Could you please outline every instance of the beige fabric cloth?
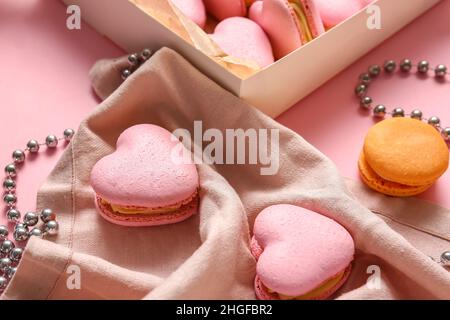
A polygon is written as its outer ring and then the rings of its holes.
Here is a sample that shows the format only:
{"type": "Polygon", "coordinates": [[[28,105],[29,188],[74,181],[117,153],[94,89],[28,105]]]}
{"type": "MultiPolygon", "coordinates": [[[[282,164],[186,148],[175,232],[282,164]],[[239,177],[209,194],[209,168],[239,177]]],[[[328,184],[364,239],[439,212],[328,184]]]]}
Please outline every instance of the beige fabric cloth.
{"type": "Polygon", "coordinates": [[[161,49],[114,92],[121,82],[117,72],[125,59],[98,62],[92,73],[94,88],[101,97],[106,98],[81,125],[71,144],[39,192],[38,208],[51,207],[59,213],[60,233],[53,240],[31,239],[16,274],[3,296],[6,299],[254,299],[253,282],[255,274],[255,262],[249,251],[249,238],[255,217],[266,206],[281,203],[297,204],[316,210],[338,221],[350,231],[355,241],[357,250],[355,264],[349,280],[336,296],[342,299],[419,298],[450,299],[450,274],[426,255],[437,256],[450,245],[449,211],[417,200],[389,198],[370,192],[359,184],[351,183],[349,191],[334,165],[323,155],[295,133],[269,118],[218,86],[196,70],[178,54],[168,49],[161,49]],[[112,152],[118,135],[129,126],[140,123],[154,123],[172,131],[178,128],[192,129],[194,120],[203,120],[203,129],[250,128],[278,128],[280,132],[280,169],[276,176],[261,176],[257,165],[198,165],[201,185],[200,213],[187,221],[173,225],[149,228],[125,228],[108,223],[97,214],[94,205],[94,194],[89,184],[90,169],[102,157],[112,152]],[[371,289],[366,285],[368,265],[379,265],[381,272],[381,288],[371,289]],[[76,271],[80,271],[82,288],[72,290],[68,288],[76,271]],[[381,218],[359,203],[356,198],[364,202],[369,208],[382,214],[381,218]]]}

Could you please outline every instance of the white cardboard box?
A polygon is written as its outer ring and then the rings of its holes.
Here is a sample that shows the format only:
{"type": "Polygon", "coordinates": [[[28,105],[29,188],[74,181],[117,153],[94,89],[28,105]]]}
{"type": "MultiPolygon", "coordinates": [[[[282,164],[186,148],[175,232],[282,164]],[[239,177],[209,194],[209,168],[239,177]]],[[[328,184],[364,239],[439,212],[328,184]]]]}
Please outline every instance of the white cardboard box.
{"type": "Polygon", "coordinates": [[[370,30],[366,25],[370,15],[364,10],[304,46],[250,77],[242,80],[230,72],[201,52],[127,0],[63,0],[67,5],[74,4],[80,6],[82,18],[99,32],[109,38],[128,52],[135,52],[147,47],[154,50],[166,46],[176,50],[200,70],[223,87],[247,101],[272,117],[276,117],[348,66],[353,62],[399,30],[404,26],[439,2],[441,0],[379,0],[373,3],[381,9],[381,29],[370,30]]]}

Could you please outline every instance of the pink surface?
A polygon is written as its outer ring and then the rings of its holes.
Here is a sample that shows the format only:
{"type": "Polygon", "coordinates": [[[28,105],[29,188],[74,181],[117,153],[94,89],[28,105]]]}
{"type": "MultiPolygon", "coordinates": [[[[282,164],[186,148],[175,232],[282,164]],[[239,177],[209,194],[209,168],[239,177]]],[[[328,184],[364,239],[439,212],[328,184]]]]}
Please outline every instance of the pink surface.
{"type": "Polygon", "coordinates": [[[223,51],[229,55],[245,60],[254,61],[262,68],[266,67],[274,62],[274,58],[271,44],[267,36],[259,25],[250,19],[241,17],[232,17],[221,21],[216,27],[213,34],[211,34],[212,39],[220,46],[223,51]]]}
{"type": "MultiPolygon", "coordinates": [[[[286,112],[276,119],[301,135],[334,161],[342,174],[350,178],[359,179],[357,163],[366,132],[375,123],[370,114],[360,109],[353,93],[359,74],[365,71],[369,65],[383,62],[388,59],[400,60],[407,57],[416,62],[422,59],[428,59],[433,66],[442,63],[450,66],[450,28],[448,22],[450,18],[450,1],[445,0],[364,57],[286,112]]],[[[386,105],[391,110],[396,107],[402,107],[408,111],[418,108],[422,109],[425,116],[439,115],[444,125],[450,126],[450,79],[445,84],[436,82],[433,77],[421,78],[414,73],[409,76],[383,76],[370,86],[369,95],[373,97],[375,105],[380,103],[386,105]]],[[[436,184],[420,197],[450,208],[450,174],[448,170],[436,184]]]]}
{"type": "MultiPolygon", "coordinates": [[[[269,207],[263,210],[256,218],[253,231],[254,237],[262,252],[259,256],[257,264],[257,274],[264,285],[278,293],[291,296],[297,296],[305,294],[316,288],[323,283],[346,269],[353,259],[355,249],[352,237],[345,228],[333,220],[320,214],[297,206],[283,204],[269,207]]],[[[259,252],[253,248],[258,257],[259,252]]]]}
{"type": "Polygon", "coordinates": [[[155,125],[147,124],[141,124],[129,128],[122,133],[118,139],[116,151],[100,160],[94,167],[91,174],[91,184],[95,192],[102,198],[113,204],[127,206],[153,208],[165,207],[178,204],[191,198],[198,188],[199,179],[196,167],[187,157],[181,159],[184,149],[183,144],[165,129],[155,125]],[[173,150],[177,150],[177,155],[174,154],[173,150]]]}
{"type": "MultiPolygon", "coordinates": [[[[100,58],[117,56],[123,53],[114,44],[101,36],[84,24],[81,30],[70,31],[66,27],[66,11],[64,5],[58,1],[48,1],[30,0],[26,1],[2,0],[0,7],[0,65],[3,75],[0,79],[0,96],[2,100],[0,123],[0,163],[2,167],[11,161],[11,152],[17,148],[24,148],[28,140],[34,138],[43,143],[45,136],[52,133],[60,136],[66,127],[77,129],[79,122],[97,105],[98,101],[91,92],[88,72],[93,63],[100,58]]],[[[39,157],[30,158],[19,172],[17,193],[19,198],[18,207],[23,212],[35,210],[36,192],[58,159],[64,148],[60,147],[55,152],[41,152],[39,157]]],[[[0,214],[0,223],[5,223],[5,216],[0,214]]],[[[5,206],[1,203],[2,213],[5,206]]]]}
{"type": "MultiPolygon", "coordinates": [[[[71,31],[65,28],[65,7],[57,0],[33,0],[25,1],[3,0],[0,9],[0,40],[1,55],[0,66],[4,76],[0,78],[0,95],[2,99],[2,116],[0,122],[0,164],[5,165],[10,161],[10,153],[15,149],[24,146],[29,138],[43,140],[48,133],[59,133],[67,127],[76,128],[80,120],[86,116],[97,103],[90,90],[88,70],[97,59],[117,56],[122,53],[117,47],[84,24],[81,30],[71,31]]],[[[443,63],[450,65],[450,29],[447,22],[450,18],[450,1],[446,0],[413,23],[278,118],[280,122],[299,133],[334,161],[343,175],[358,179],[357,161],[365,134],[374,121],[359,110],[357,102],[354,98],[353,91],[358,75],[373,63],[380,63],[389,58],[398,59],[409,57],[415,60],[426,58],[434,64],[443,63]]],[[[416,106],[422,108],[427,115],[437,114],[450,126],[450,103],[449,84],[442,85],[431,80],[425,81],[412,75],[406,80],[397,76],[385,81],[377,81],[369,90],[375,100],[391,107],[402,106],[409,110],[416,106]]],[[[20,172],[18,182],[19,209],[25,211],[34,209],[37,190],[56,162],[62,150],[60,147],[55,154],[43,152],[41,156],[27,163],[20,172]]],[[[422,198],[450,207],[448,192],[450,185],[450,175],[448,171],[422,198]]],[[[4,216],[0,214],[0,222],[5,222],[4,216]]]]}

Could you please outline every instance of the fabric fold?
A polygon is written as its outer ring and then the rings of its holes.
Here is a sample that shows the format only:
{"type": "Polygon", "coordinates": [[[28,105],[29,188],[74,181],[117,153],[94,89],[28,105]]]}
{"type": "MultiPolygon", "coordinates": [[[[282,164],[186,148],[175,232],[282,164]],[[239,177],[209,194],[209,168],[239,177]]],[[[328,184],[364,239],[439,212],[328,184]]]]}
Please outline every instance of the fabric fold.
{"type": "MultiPolygon", "coordinates": [[[[104,100],[81,125],[69,148],[39,193],[38,204],[57,207],[60,218],[61,231],[51,245],[44,241],[31,241],[24,254],[24,260],[6,293],[6,298],[68,299],[72,298],[109,299],[254,299],[253,281],[255,274],[255,262],[249,251],[249,239],[255,218],[262,209],[272,204],[287,203],[306,207],[336,220],[349,230],[355,240],[357,251],[354,269],[348,281],[335,297],[343,299],[432,299],[450,299],[450,274],[414,245],[414,240],[422,231],[375,214],[357,200],[371,205],[370,196],[365,197],[347,189],[345,182],[332,162],[302,138],[223,89],[198,71],[174,51],[164,47],[121,84],[119,72],[125,58],[98,62],[91,72],[94,89],[104,100]],[[199,214],[181,223],[153,228],[125,228],[108,223],[96,213],[93,191],[89,184],[90,171],[98,160],[114,151],[116,139],[122,131],[135,124],[148,123],[159,125],[170,131],[182,128],[189,132],[192,149],[197,144],[204,148],[208,141],[195,139],[195,123],[201,121],[202,131],[213,129],[225,136],[227,129],[277,130],[279,136],[268,136],[268,143],[278,148],[278,170],[272,175],[261,175],[262,164],[198,164],[201,200],[199,214]],[[25,284],[31,285],[31,269],[25,263],[36,264],[38,260],[47,267],[59,261],[53,277],[60,273],[60,279],[48,295],[25,291],[25,284]],[[67,289],[67,271],[62,262],[68,259],[81,269],[81,290],[67,289]],[[380,268],[379,286],[367,286],[374,266],[380,268]],[[401,228],[406,228],[407,240],[401,228]],[[50,245],[54,254],[48,253],[50,245]]],[[[437,240],[441,246],[450,245],[446,239],[427,234],[427,244],[437,240]]],[[[425,216],[410,223],[436,224],[437,218],[425,216]]],[[[405,202],[397,215],[405,217],[415,202],[405,202]]],[[[440,221],[449,221],[448,212],[440,212],[440,221]]],[[[389,211],[389,198],[379,199],[389,211]]]]}

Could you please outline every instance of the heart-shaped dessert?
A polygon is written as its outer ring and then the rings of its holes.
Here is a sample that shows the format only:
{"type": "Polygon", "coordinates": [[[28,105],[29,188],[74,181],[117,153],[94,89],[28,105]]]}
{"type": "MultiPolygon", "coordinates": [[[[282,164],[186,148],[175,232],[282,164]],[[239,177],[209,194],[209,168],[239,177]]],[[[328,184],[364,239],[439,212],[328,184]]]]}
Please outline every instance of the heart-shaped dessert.
{"type": "Polygon", "coordinates": [[[117,142],[117,148],[115,152],[101,159],[94,167],[91,173],[91,184],[96,194],[96,203],[100,213],[105,219],[113,223],[126,226],[151,226],[175,223],[186,219],[197,212],[199,199],[198,193],[199,185],[199,179],[196,167],[189,159],[175,159],[174,154],[185,147],[170,132],[156,125],[140,124],[129,128],[122,133],[117,142]]]}
{"type": "Polygon", "coordinates": [[[249,10],[249,18],[259,24],[266,33],[270,39],[275,57],[278,60],[325,32],[325,30],[319,12],[316,8],[314,0],[261,0],[253,3],[249,10]]]}
{"type": "Polygon", "coordinates": [[[200,27],[204,28],[206,21],[206,12],[204,4],[202,0],[170,0],[185,16],[189,18],[200,27]]]}
{"type": "Polygon", "coordinates": [[[375,0],[314,0],[316,6],[320,13],[322,19],[326,28],[331,28],[335,26],[358,12],[368,5],[375,0]]]}
{"type": "Polygon", "coordinates": [[[227,18],[239,16],[244,17],[247,13],[247,7],[254,1],[250,0],[204,0],[204,3],[207,10],[213,17],[220,21],[227,18]]]}
{"type": "Polygon", "coordinates": [[[249,19],[241,17],[233,17],[224,20],[217,25],[211,37],[226,54],[243,60],[256,62],[261,68],[263,68],[273,63],[274,59],[270,42],[266,35],[259,25],[249,19]]]}
{"type": "Polygon", "coordinates": [[[283,204],[271,206],[265,209],[257,216],[254,226],[254,233],[250,249],[257,260],[257,274],[255,280],[255,290],[258,298],[264,300],[291,299],[302,300],[325,299],[335,292],[346,280],[350,272],[354,251],[354,243],[352,238],[345,228],[333,220],[317,213],[297,206],[283,204]]]}

